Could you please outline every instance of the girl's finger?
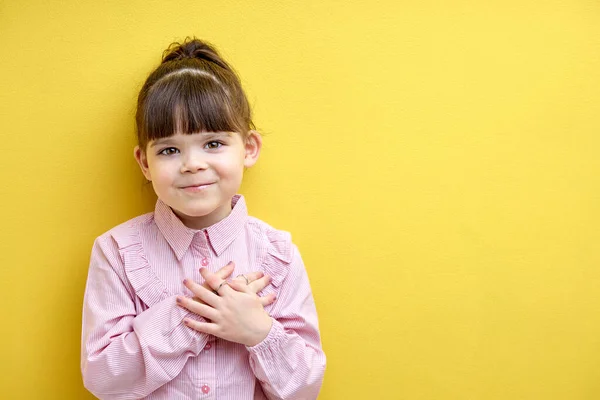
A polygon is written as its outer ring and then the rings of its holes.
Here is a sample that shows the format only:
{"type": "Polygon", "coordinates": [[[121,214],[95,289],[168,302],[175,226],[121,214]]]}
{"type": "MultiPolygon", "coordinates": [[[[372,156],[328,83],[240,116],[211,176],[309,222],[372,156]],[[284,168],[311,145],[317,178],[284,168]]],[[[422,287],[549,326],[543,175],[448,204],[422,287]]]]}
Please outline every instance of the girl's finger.
{"type": "Polygon", "coordinates": [[[245,274],[249,281],[250,282],[256,281],[258,279],[263,277],[265,273],[261,272],[251,272],[247,274],[245,274]]]}
{"type": "Polygon", "coordinates": [[[263,297],[259,297],[260,302],[263,307],[265,307],[271,304],[276,300],[276,295],[273,293],[271,293],[263,297]]]}
{"type": "Polygon", "coordinates": [[[218,332],[218,325],[214,323],[202,322],[187,318],[184,320],[184,324],[189,327],[199,332],[214,335],[218,332]]]}
{"type": "Polygon", "coordinates": [[[241,277],[242,281],[236,279],[229,281],[228,284],[232,289],[236,291],[245,293],[254,294],[249,288],[249,287],[241,277]]]}
{"type": "Polygon", "coordinates": [[[268,275],[264,275],[263,277],[252,282],[248,285],[250,289],[253,293],[258,293],[269,285],[271,281],[271,277],[268,275]]]}
{"type": "Polygon", "coordinates": [[[219,296],[215,294],[215,293],[190,279],[185,279],[183,282],[186,287],[200,300],[210,306],[214,308],[218,305],[220,300],[219,296]]]}
{"type": "Polygon", "coordinates": [[[241,275],[237,275],[233,280],[234,280],[238,281],[243,284],[248,285],[250,282],[249,274],[239,274],[241,275]]]}
{"type": "MultiPolygon", "coordinates": [[[[209,288],[213,290],[213,295],[214,294],[218,297],[223,295],[227,293],[232,290],[227,283],[227,282],[222,279],[205,268],[201,268],[200,272],[206,283],[208,283],[209,288]]],[[[212,306],[214,304],[208,303],[212,306]]]]}
{"type": "Polygon", "coordinates": [[[215,273],[218,277],[224,280],[228,278],[233,272],[234,271],[235,265],[233,261],[230,261],[229,263],[224,266],[215,273]]]}
{"type": "MultiPolygon", "coordinates": [[[[249,287],[249,286],[244,283],[234,280],[229,282],[230,287],[236,291],[256,295],[249,287]]],[[[275,301],[276,297],[275,293],[271,293],[263,297],[259,297],[260,302],[263,307],[271,304],[275,301]]]]}
{"type": "MultiPolygon", "coordinates": [[[[226,279],[233,273],[235,265],[233,261],[230,261],[230,262],[216,272],[215,275],[219,276],[220,278],[224,280],[226,279]]],[[[209,286],[207,282],[205,282],[201,285],[207,289],[212,290],[209,286]]]]}
{"type": "Polygon", "coordinates": [[[264,273],[260,272],[249,272],[251,273],[242,274],[235,277],[234,280],[240,280],[238,281],[245,283],[243,284],[248,284],[264,276],[264,273]],[[248,280],[246,283],[246,279],[248,280]]]}
{"type": "Polygon", "coordinates": [[[205,304],[200,303],[189,298],[182,296],[178,296],[176,299],[178,305],[196,314],[212,321],[214,321],[218,316],[218,312],[213,308],[205,304]]]}

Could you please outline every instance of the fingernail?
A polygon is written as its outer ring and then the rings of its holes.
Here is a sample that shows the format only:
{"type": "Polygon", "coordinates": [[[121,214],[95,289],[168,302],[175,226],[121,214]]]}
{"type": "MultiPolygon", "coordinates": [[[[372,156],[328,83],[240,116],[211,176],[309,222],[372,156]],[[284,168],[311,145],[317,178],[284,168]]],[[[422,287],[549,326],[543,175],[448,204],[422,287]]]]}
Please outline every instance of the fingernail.
{"type": "Polygon", "coordinates": [[[187,285],[188,281],[187,279],[184,279],[183,282],[184,285],[187,285]]]}
{"type": "Polygon", "coordinates": [[[181,304],[182,303],[182,299],[179,297],[177,297],[176,300],[177,303],[181,304]]]}
{"type": "Polygon", "coordinates": [[[189,324],[189,321],[187,319],[183,319],[185,320],[183,321],[186,326],[190,325],[189,324]]]}

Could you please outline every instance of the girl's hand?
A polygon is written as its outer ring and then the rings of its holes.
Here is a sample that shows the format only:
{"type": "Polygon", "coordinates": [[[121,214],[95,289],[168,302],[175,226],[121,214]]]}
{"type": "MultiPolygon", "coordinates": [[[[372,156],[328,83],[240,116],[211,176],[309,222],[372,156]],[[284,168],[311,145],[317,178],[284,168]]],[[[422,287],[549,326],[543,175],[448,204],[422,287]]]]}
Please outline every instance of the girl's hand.
{"type": "MultiPolygon", "coordinates": [[[[270,283],[270,276],[264,276],[246,284],[245,278],[241,277],[222,284],[225,280],[203,268],[199,271],[211,289],[204,287],[189,279],[184,280],[184,284],[202,303],[181,296],[177,298],[178,304],[188,310],[205,318],[211,322],[200,322],[189,319],[183,320],[186,325],[197,331],[216,336],[229,341],[251,346],[258,344],[268,335],[272,324],[272,319],[264,309],[261,300],[256,294],[270,283]],[[218,293],[213,292],[219,287],[218,293]]],[[[268,295],[263,299],[270,299],[269,305],[275,300],[274,295],[268,295]]]]}
{"type": "MultiPolygon", "coordinates": [[[[265,275],[261,272],[252,272],[236,277],[234,280],[244,284],[244,286],[248,286],[255,294],[264,289],[270,283],[270,279],[266,280],[261,280],[265,275]],[[243,279],[245,275],[246,279],[243,279]]],[[[213,274],[220,278],[220,282],[226,279],[233,273],[235,266],[233,260],[213,274]]],[[[264,307],[274,302],[275,298],[275,294],[270,294],[264,297],[259,297],[261,303],[264,307]]],[[[207,280],[201,285],[208,290],[212,290],[209,286],[207,280]]],[[[195,296],[192,300],[205,304],[202,300],[195,296]]]]}

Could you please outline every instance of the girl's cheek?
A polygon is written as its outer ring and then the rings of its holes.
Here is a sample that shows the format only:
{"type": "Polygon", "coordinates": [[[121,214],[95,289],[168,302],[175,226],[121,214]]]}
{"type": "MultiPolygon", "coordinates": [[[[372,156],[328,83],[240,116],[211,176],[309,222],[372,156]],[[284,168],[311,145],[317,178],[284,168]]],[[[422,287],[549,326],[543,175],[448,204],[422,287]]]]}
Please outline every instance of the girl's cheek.
{"type": "Polygon", "coordinates": [[[176,168],[177,162],[174,157],[172,158],[166,159],[162,159],[158,158],[154,160],[154,164],[153,166],[155,170],[159,173],[164,173],[174,168],[176,168]]]}

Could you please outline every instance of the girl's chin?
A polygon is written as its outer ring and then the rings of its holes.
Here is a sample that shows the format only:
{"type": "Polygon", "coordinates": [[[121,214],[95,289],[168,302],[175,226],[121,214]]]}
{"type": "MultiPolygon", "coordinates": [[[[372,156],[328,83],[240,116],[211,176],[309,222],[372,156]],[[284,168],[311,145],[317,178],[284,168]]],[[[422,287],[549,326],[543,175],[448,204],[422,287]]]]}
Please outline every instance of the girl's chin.
{"type": "Polygon", "coordinates": [[[188,209],[190,208],[175,209],[173,208],[174,212],[179,216],[185,218],[189,218],[200,219],[208,217],[216,210],[188,209]]]}
{"type": "Polygon", "coordinates": [[[217,207],[218,208],[210,207],[180,207],[178,208],[171,206],[172,209],[177,216],[187,225],[210,225],[218,222],[228,216],[231,211],[231,208],[217,207]]]}

